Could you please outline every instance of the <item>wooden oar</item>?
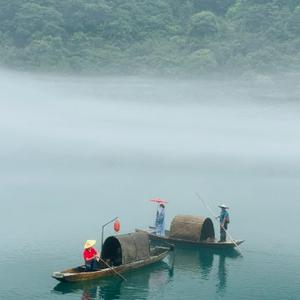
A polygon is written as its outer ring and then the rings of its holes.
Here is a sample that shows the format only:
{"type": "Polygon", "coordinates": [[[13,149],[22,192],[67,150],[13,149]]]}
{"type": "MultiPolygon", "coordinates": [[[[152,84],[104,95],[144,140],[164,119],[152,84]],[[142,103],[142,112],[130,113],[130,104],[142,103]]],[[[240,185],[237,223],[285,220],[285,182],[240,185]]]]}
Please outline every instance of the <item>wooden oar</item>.
{"type": "MultiPolygon", "coordinates": [[[[227,231],[221,223],[220,225],[222,228],[226,233],[237,248],[239,251],[241,255],[242,256],[243,256],[242,252],[240,248],[233,238],[232,237],[228,231],[228,229],[227,231]]],[[[204,200],[205,199],[202,199],[198,193],[195,193],[196,195],[208,209],[210,211],[214,218],[218,218],[217,217],[213,211],[204,200]]]]}
{"type": "Polygon", "coordinates": [[[112,267],[107,264],[100,256],[99,259],[100,260],[110,269],[121,278],[125,281],[127,281],[127,279],[118,272],[112,267]]]}

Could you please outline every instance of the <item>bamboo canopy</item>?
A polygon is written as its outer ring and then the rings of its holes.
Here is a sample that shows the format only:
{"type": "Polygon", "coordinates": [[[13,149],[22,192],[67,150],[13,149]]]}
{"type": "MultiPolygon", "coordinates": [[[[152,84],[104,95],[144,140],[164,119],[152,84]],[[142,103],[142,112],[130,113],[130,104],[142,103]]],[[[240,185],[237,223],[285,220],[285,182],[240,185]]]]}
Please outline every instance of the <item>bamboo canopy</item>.
{"type": "Polygon", "coordinates": [[[215,235],[213,223],[211,219],[206,217],[197,216],[183,215],[178,215],[173,218],[170,229],[170,233],[169,237],[172,238],[179,239],[196,242],[205,241],[209,239],[215,239],[215,235]]]}
{"type": "Polygon", "coordinates": [[[105,241],[102,248],[101,255],[102,259],[109,259],[113,265],[117,266],[122,264],[126,264],[145,259],[150,257],[150,247],[149,238],[147,233],[140,232],[131,233],[122,235],[108,237],[105,241]]]}

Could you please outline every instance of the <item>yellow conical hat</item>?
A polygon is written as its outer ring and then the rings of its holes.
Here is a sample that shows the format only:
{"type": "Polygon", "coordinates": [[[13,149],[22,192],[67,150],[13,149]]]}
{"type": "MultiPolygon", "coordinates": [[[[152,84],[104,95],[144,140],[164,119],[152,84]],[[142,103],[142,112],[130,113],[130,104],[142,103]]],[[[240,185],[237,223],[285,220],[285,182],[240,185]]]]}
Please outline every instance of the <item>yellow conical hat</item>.
{"type": "Polygon", "coordinates": [[[96,240],[87,240],[84,246],[84,249],[87,249],[95,245],[96,244],[96,240]]]}

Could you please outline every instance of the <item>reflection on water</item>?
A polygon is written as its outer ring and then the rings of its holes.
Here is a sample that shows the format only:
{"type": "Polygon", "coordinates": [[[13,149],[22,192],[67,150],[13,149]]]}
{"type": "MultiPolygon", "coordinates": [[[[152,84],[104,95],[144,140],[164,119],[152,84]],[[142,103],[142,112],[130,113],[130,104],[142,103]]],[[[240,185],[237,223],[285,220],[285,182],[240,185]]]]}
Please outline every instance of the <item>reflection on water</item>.
{"type": "Polygon", "coordinates": [[[199,250],[199,264],[200,268],[201,276],[203,279],[208,279],[208,276],[211,271],[213,264],[214,257],[212,252],[210,251],[205,251],[205,248],[204,251],[199,250]]]}
{"type": "Polygon", "coordinates": [[[227,282],[229,273],[229,271],[226,264],[226,260],[231,259],[241,258],[240,254],[236,251],[234,250],[231,250],[227,251],[221,252],[215,255],[219,256],[217,257],[219,258],[218,263],[218,273],[217,292],[220,293],[224,293],[227,286],[227,282]]]}
{"type": "Polygon", "coordinates": [[[225,259],[226,259],[224,255],[220,255],[219,258],[218,273],[218,277],[217,290],[219,293],[224,291],[226,287],[227,277],[227,272],[226,268],[225,259]]]}
{"type": "Polygon", "coordinates": [[[199,249],[192,247],[181,247],[176,249],[176,254],[175,273],[176,269],[192,271],[194,274],[198,272],[202,280],[208,281],[211,273],[216,268],[217,275],[216,292],[219,293],[224,293],[227,286],[227,282],[229,273],[230,273],[226,265],[226,261],[229,259],[236,259],[241,257],[239,253],[235,250],[219,250],[203,249],[199,249]]]}

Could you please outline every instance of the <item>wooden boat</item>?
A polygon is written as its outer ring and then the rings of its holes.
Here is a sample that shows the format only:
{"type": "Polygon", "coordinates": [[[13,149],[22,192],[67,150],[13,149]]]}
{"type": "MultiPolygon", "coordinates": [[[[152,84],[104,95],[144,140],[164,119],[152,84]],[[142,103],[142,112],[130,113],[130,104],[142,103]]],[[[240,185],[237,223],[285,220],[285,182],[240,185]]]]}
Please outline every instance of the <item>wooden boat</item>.
{"type": "Polygon", "coordinates": [[[217,249],[232,249],[238,245],[242,244],[245,240],[237,240],[231,241],[229,240],[225,242],[219,242],[215,239],[215,235],[213,223],[210,218],[194,216],[182,215],[178,215],[172,220],[170,230],[165,230],[165,236],[160,236],[156,235],[153,226],[148,229],[136,229],[136,232],[143,232],[148,234],[151,241],[157,241],[166,243],[179,244],[193,245],[201,247],[217,249]]]}
{"type": "Polygon", "coordinates": [[[102,248],[101,258],[105,261],[109,261],[111,265],[110,269],[103,263],[98,263],[96,270],[88,272],[85,271],[85,266],[81,266],[69,269],[59,272],[54,272],[52,277],[60,281],[69,282],[73,282],[96,279],[111,276],[118,276],[117,273],[122,273],[158,262],[164,259],[173,248],[171,247],[166,247],[158,246],[150,248],[149,236],[144,232],[137,232],[129,234],[109,237],[105,241],[102,248]]]}

